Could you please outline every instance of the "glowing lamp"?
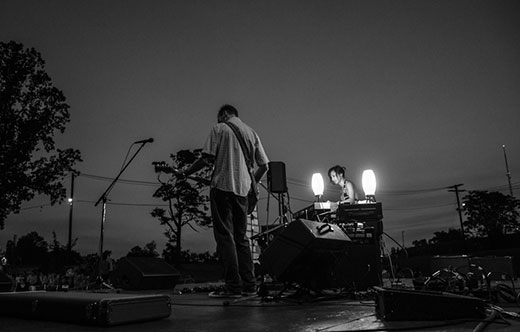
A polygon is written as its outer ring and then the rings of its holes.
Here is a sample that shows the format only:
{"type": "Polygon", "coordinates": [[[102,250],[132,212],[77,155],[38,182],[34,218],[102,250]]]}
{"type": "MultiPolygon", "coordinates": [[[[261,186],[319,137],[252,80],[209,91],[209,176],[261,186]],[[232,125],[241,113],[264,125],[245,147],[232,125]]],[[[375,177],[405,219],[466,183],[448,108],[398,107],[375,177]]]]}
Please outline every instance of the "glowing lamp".
{"type": "Polygon", "coordinates": [[[373,170],[365,170],[362,175],[362,184],[365,195],[367,202],[375,202],[376,180],[373,170]]]}
{"type": "Polygon", "coordinates": [[[322,175],[319,173],[314,173],[312,176],[312,189],[314,193],[314,194],[318,199],[318,201],[323,194],[324,190],[324,183],[322,175]]]}

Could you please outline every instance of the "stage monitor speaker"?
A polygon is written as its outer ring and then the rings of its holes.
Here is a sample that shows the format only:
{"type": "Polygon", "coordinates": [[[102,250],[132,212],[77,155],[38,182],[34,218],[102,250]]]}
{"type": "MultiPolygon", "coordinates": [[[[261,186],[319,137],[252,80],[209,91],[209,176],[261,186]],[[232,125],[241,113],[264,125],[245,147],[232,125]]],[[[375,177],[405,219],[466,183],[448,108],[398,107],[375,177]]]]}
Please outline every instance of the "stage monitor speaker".
{"type": "Polygon", "coordinates": [[[293,282],[298,282],[312,288],[322,289],[329,287],[330,275],[338,258],[346,254],[351,243],[350,238],[336,225],[301,219],[299,219],[288,224],[286,228],[276,237],[262,253],[259,258],[263,270],[280,281],[293,282]]]}
{"type": "Polygon", "coordinates": [[[274,224],[270,225],[261,225],[261,233],[257,234],[250,239],[255,241],[259,244],[261,251],[265,250],[270,243],[286,228],[286,224],[279,224],[277,225],[274,224]]]}
{"type": "Polygon", "coordinates": [[[381,254],[379,242],[371,244],[360,243],[353,241],[348,251],[348,255],[340,257],[335,265],[332,276],[331,284],[337,287],[342,287],[359,291],[363,291],[375,286],[382,286],[382,271],[381,254]]]}
{"type": "Polygon", "coordinates": [[[173,289],[179,280],[180,275],[178,271],[173,267],[160,258],[144,257],[124,257],[119,260],[116,268],[113,272],[110,277],[115,286],[125,289],[136,290],[161,289],[173,289]]]}
{"type": "Polygon", "coordinates": [[[286,179],[286,174],[285,163],[278,161],[269,162],[269,167],[267,177],[268,179],[269,191],[275,193],[286,193],[288,189],[286,179]]]}

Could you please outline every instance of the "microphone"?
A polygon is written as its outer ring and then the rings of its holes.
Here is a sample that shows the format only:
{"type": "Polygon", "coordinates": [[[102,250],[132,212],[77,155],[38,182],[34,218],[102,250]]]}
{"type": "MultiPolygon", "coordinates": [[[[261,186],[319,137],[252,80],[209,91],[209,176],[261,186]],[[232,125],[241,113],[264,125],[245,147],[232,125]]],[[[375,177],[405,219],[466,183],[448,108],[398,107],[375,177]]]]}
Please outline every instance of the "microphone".
{"type": "Polygon", "coordinates": [[[148,138],[150,139],[140,140],[133,143],[134,144],[147,143],[151,143],[155,140],[152,138],[148,138]]]}

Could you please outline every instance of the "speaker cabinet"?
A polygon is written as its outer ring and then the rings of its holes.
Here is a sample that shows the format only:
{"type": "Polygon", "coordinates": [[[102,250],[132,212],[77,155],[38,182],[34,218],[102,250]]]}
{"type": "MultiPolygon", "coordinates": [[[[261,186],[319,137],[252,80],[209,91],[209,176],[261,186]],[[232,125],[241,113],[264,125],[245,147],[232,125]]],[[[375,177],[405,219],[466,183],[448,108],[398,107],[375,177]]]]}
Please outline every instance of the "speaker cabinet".
{"type": "Polygon", "coordinates": [[[176,269],[161,259],[148,257],[124,257],[119,260],[116,268],[110,277],[112,282],[118,287],[125,289],[136,290],[159,289],[173,289],[179,280],[180,274],[176,269]]]}
{"type": "Polygon", "coordinates": [[[349,249],[348,254],[339,258],[334,267],[333,274],[334,278],[329,282],[336,287],[343,287],[359,291],[363,291],[373,286],[382,286],[382,267],[379,243],[367,244],[363,243],[353,242],[349,249]]]}
{"type": "Polygon", "coordinates": [[[288,224],[286,228],[276,237],[262,253],[259,259],[264,271],[281,281],[302,283],[311,288],[325,288],[329,286],[330,277],[338,257],[345,255],[351,242],[350,238],[336,225],[301,219],[299,219],[288,224]]]}
{"type": "Polygon", "coordinates": [[[261,233],[257,234],[250,239],[255,240],[258,244],[261,250],[264,251],[271,242],[285,229],[286,225],[284,224],[277,225],[261,225],[261,233]]]}
{"type": "Polygon", "coordinates": [[[277,161],[269,162],[269,167],[267,176],[268,180],[269,190],[274,193],[286,193],[288,189],[287,190],[286,174],[285,163],[277,161]]]}

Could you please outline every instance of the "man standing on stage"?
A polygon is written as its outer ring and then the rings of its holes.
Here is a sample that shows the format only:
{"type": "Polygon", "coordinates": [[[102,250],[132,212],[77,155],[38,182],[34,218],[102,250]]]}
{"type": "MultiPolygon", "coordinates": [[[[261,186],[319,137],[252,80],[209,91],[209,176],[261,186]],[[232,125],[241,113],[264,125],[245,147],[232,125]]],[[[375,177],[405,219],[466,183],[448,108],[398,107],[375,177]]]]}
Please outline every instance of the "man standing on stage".
{"type": "Polygon", "coordinates": [[[210,297],[226,297],[231,298],[243,295],[252,295],[256,293],[256,287],[250,243],[246,235],[248,200],[248,193],[251,187],[252,180],[246,161],[245,154],[249,154],[252,163],[256,163],[257,167],[253,177],[258,182],[268,170],[268,159],[259,137],[254,130],[239,119],[237,110],[232,105],[225,105],[220,108],[217,118],[218,123],[214,125],[203,147],[202,156],[184,172],[184,177],[192,174],[208,165],[214,165],[211,182],[210,199],[214,234],[217,245],[217,252],[224,268],[225,287],[223,291],[209,293],[210,297]],[[241,138],[244,148],[240,143],[241,138]]]}

